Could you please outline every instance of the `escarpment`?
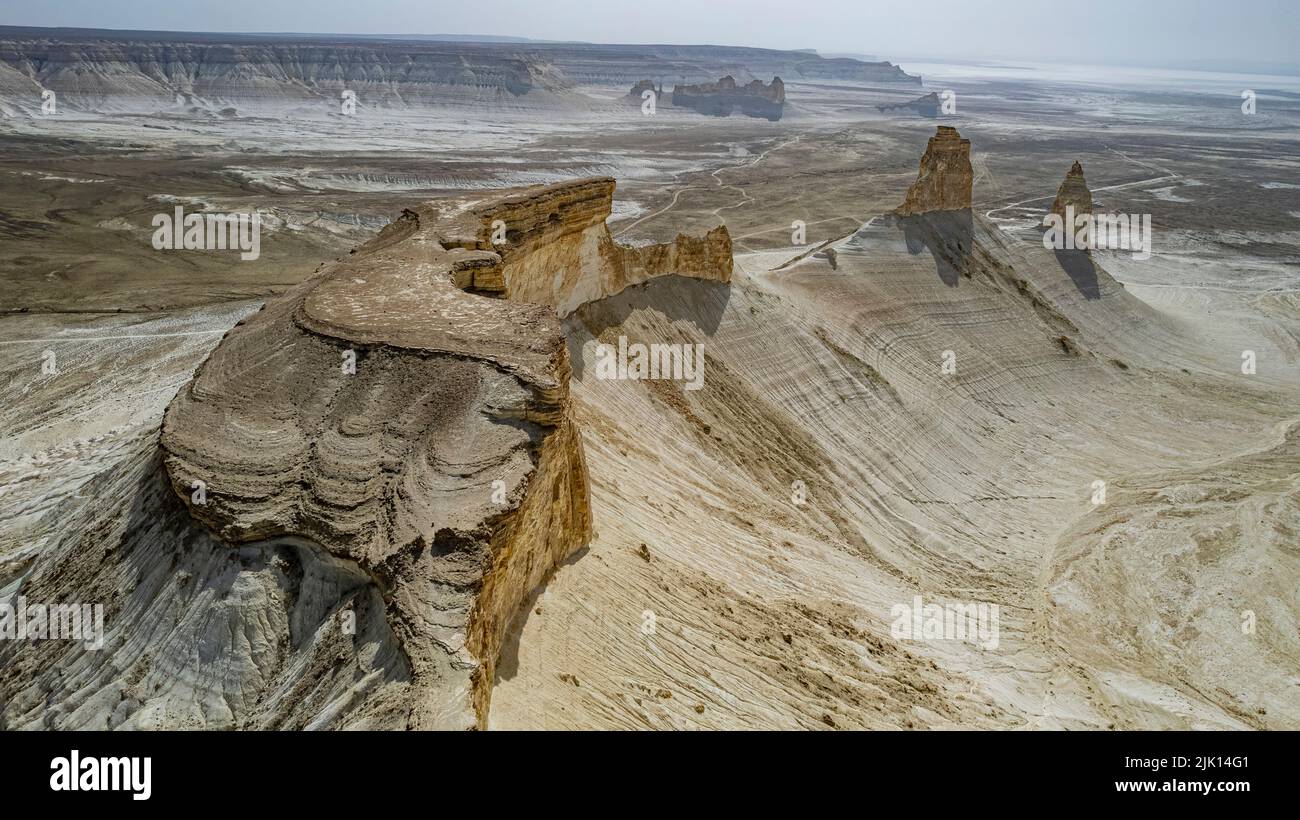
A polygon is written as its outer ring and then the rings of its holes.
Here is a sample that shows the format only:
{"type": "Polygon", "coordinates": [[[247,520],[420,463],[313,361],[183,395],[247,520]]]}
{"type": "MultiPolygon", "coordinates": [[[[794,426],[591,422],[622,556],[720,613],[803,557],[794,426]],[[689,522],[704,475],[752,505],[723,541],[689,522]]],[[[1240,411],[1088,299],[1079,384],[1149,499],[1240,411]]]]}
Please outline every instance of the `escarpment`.
{"type": "Polygon", "coordinates": [[[913,111],[927,118],[937,118],[941,108],[941,101],[938,92],[932,92],[912,100],[898,103],[877,105],[877,109],[881,112],[900,111],[913,111]]]}
{"type": "Polygon", "coordinates": [[[931,137],[921,160],[917,179],[909,189],[904,202],[895,212],[902,216],[915,215],[936,211],[953,211],[970,209],[972,200],[973,173],[970,158],[970,140],[961,138],[955,127],[938,126],[935,136],[931,137]]]}
{"type": "Polygon", "coordinates": [[[406,213],[366,245],[270,304],[231,331],[167,409],[161,439],[168,478],[192,516],[231,548],[290,538],[362,572],[377,590],[410,677],[401,699],[411,728],[476,727],[485,721],[499,645],[521,602],[562,560],[589,541],[592,526],[586,465],[570,399],[568,354],[557,314],[668,272],[729,282],[731,271],[730,240],[724,228],[669,244],[633,248],[615,244],[605,226],[615,185],[611,179],[587,179],[485,198],[432,202],[406,213]]]}

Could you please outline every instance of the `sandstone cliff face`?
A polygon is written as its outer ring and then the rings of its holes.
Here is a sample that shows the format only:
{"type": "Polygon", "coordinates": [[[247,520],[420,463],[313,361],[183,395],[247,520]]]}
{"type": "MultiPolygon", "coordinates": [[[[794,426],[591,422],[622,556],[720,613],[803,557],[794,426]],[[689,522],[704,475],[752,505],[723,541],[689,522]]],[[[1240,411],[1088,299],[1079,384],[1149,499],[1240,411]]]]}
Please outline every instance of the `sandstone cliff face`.
{"type": "MultiPolygon", "coordinates": [[[[232,330],[167,409],[161,439],[168,480],[193,517],[231,548],[289,540],[350,568],[374,587],[404,659],[405,724],[413,728],[463,728],[483,725],[502,636],[525,596],[592,534],[587,471],[569,397],[569,356],[556,314],[656,275],[681,272],[728,282],[731,274],[730,242],[725,230],[671,244],[628,249],[613,242],[605,226],[615,185],[610,179],[589,179],[478,200],[435,202],[406,213],[363,248],[277,300],[232,330]],[[506,242],[493,245],[494,226],[505,224],[506,242]]],[[[381,688],[348,707],[363,712],[397,696],[381,688]]]]}
{"type": "Polygon", "coordinates": [[[1093,210],[1092,194],[1086,183],[1083,170],[1079,162],[1075,161],[1060,186],[1050,212],[1059,216],[1064,220],[1067,206],[1073,206],[1074,215],[1091,214],[1093,210]]]}
{"type": "Polygon", "coordinates": [[[941,106],[941,101],[937,92],[932,92],[911,101],[893,104],[883,104],[876,107],[882,112],[905,110],[910,110],[928,118],[938,118],[941,106]]]}
{"type": "Polygon", "coordinates": [[[935,136],[931,137],[920,163],[918,178],[908,190],[905,201],[895,212],[900,215],[914,215],[935,211],[965,210],[971,208],[973,175],[970,159],[970,140],[961,138],[955,127],[938,126],[935,136]]]}
{"type": "Polygon", "coordinates": [[[338,112],[340,91],[354,90],[359,105],[396,108],[433,104],[507,104],[511,107],[583,105],[584,97],[569,93],[576,84],[626,87],[646,77],[672,76],[695,82],[711,80],[731,71],[741,77],[781,75],[805,78],[919,84],[921,80],[888,63],[824,58],[804,52],[716,46],[485,43],[293,37],[281,35],[207,34],[44,29],[0,26],[0,116],[39,111],[42,88],[56,91],[61,107],[110,111],[151,110],[173,106],[179,97],[185,105],[213,110],[319,105],[323,111],[338,112]]]}

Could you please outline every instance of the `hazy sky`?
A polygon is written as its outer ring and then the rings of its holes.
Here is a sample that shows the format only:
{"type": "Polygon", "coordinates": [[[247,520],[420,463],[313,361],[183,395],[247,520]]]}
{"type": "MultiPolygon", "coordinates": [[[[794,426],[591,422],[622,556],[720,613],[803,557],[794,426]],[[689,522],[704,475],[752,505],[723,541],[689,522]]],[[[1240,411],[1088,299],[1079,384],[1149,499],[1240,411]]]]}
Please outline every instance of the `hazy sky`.
{"type": "Polygon", "coordinates": [[[1296,63],[1300,30],[1300,0],[901,0],[498,0],[15,0],[0,0],[0,24],[192,31],[354,33],[487,34],[618,43],[706,43],[876,54],[888,60],[911,57],[1021,59],[1137,65],[1213,62],[1296,63]]]}

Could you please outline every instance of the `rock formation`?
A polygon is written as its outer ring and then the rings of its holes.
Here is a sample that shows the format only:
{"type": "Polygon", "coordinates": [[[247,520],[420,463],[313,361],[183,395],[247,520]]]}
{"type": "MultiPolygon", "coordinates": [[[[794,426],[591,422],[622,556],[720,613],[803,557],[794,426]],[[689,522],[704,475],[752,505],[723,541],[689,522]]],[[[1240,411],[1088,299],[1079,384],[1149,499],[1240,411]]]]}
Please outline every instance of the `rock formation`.
{"type": "Polygon", "coordinates": [[[859,82],[872,82],[905,83],[911,85],[922,85],[922,76],[906,74],[900,67],[884,61],[870,62],[844,57],[802,61],[796,65],[796,72],[799,77],[809,79],[829,79],[859,82]]]}
{"type": "Polygon", "coordinates": [[[604,221],[612,209],[613,179],[591,179],[432,203],[405,212],[371,241],[234,326],[165,411],[159,448],[144,438],[132,457],[97,481],[97,499],[29,577],[23,589],[49,600],[105,600],[111,627],[101,652],[53,642],[0,645],[0,662],[20,676],[0,688],[0,725],[57,728],[470,728],[484,726],[501,639],[525,598],[592,534],[587,467],[570,397],[570,358],[558,315],[653,277],[676,273],[729,283],[733,266],[726,228],[664,244],[628,248],[613,241],[604,221]]]}
{"type": "Polygon", "coordinates": [[[713,116],[728,116],[737,108],[746,115],[775,121],[781,119],[785,98],[784,82],[776,76],[768,86],[757,79],[744,86],[738,86],[734,78],[729,75],[721,78],[718,82],[693,85],[679,85],[674,88],[671,97],[671,105],[690,108],[698,112],[713,116]]]}
{"type": "Polygon", "coordinates": [[[658,98],[663,99],[663,89],[661,83],[657,88],[653,81],[647,79],[636,82],[628,93],[627,97],[631,100],[639,104],[643,98],[643,93],[648,90],[654,92],[658,98]]]}
{"type": "Polygon", "coordinates": [[[933,92],[911,101],[894,104],[883,104],[876,107],[882,112],[905,110],[914,111],[927,118],[938,118],[941,102],[937,92],[933,92]]]}
{"type": "Polygon", "coordinates": [[[1073,206],[1073,215],[1091,214],[1093,210],[1092,196],[1086,182],[1081,164],[1076,159],[1059,188],[1050,212],[1059,216],[1065,221],[1067,206],[1073,206]]]}
{"type": "Polygon", "coordinates": [[[917,179],[908,190],[905,201],[894,213],[904,216],[939,211],[965,210],[971,208],[973,175],[970,160],[970,140],[961,138],[955,127],[938,126],[935,136],[931,137],[921,160],[917,179]]]}
{"type": "Polygon", "coordinates": [[[729,282],[732,271],[731,241],[725,226],[718,226],[701,237],[680,235],[671,243],[631,246],[615,243],[605,222],[611,211],[615,180],[608,178],[591,178],[578,181],[531,188],[467,205],[457,200],[435,200],[406,218],[436,226],[438,241],[443,246],[475,253],[453,267],[452,278],[462,289],[551,308],[563,318],[581,305],[616,294],[628,286],[670,273],[729,282]],[[504,235],[492,236],[499,228],[504,235]]]}

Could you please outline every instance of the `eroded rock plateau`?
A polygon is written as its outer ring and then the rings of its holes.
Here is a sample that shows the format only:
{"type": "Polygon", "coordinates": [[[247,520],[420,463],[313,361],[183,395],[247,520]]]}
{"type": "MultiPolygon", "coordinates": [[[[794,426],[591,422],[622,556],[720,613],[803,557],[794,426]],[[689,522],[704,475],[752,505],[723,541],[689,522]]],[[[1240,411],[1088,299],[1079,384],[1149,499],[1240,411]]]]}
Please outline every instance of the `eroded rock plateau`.
{"type": "Polygon", "coordinates": [[[501,637],[528,593],[591,535],[589,480],[569,394],[570,364],[559,315],[657,276],[675,273],[728,283],[733,258],[726,228],[660,245],[627,248],[613,241],[607,229],[615,181],[597,177],[517,192],[434,202],[405,213],[371,241],[232,328],[165,412],[159,450],[145,438],[122,467],[100,476],[95,492],[110,503],[78,509],[76,523],[23,584],[25,592],[65,601],[92,594],[107,602],[112,626],[102,652],[64,644],[5,642],[0,662],[11,671],[0,694],[4,727],[470,728],[484,725],[501,637]]]}
{"type": "MultiPolygon", "coordinates": [[[[1060,216],[1063,221],[1067,217],[1066,208],[1073,205],[1073,212],[1075,216],[1092,214],[1093,210],[1093,201],[1091,192],[1087,185],[1081,164],[1076,159],[1060,186],[1051,207],[1050,213],[1060,216]]],[[[1074,226],[1063,222],[1069,229],[1074,226]]]]}
{"type": "Polygon", "coordinates": [[[935,136],[930,138],[921,160],[917,179],[908,190],[904,203],[895,212],[903,216],[923,214],[933,211],[956,211],[971,208],[973,175],[970,159],[970,140],[961,138],[955,127],[938,126],[935,136]]]}

